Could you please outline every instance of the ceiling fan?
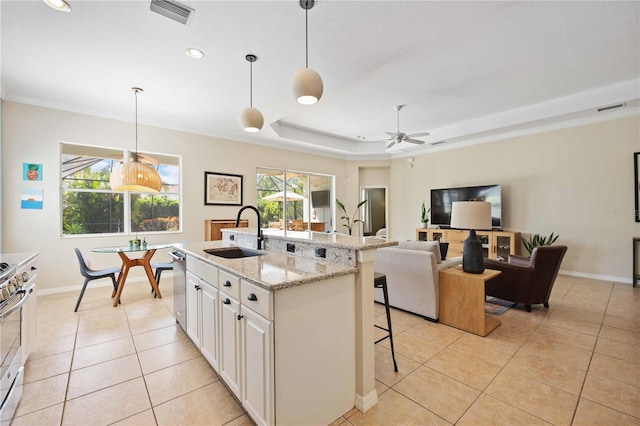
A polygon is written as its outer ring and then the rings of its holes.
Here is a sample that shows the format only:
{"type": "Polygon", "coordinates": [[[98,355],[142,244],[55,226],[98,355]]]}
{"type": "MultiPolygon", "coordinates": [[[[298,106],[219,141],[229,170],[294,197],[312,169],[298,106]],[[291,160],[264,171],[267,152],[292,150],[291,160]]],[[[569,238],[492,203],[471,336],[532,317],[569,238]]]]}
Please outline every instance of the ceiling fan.
{"type": "Polygon", "coordinates": [[[384,132],[390,137],[387,139],[390,143],[386,146],[386,150],[387,149],[397,144],[404,142],[415,144],[423,144],[426,142],[418,139],[413,139],[414,137],[427,136],[431,134],[428,132],[424,132],[409,134],[400,131],[400,123],[399,119],[400,111],[405,105],[398,105],[394,107],[397,112],[397,132],[384,132]]]}

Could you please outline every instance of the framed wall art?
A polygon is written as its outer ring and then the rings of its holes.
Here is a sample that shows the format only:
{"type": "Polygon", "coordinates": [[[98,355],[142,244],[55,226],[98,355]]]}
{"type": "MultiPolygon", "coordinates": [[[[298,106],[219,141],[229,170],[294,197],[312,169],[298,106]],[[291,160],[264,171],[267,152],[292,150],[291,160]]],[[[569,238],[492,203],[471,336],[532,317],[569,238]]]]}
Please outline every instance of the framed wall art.
{"type": "Polygon", "coordinates": [[[205,196],[204,205],[217,205],[242,206],[243,175],[237,175],[212,172],[205,172],[205,196]]]}
{"type": "Polygon", "coordinates": [[[640,170],[640,152],[634,152],[634,185],[635,207],[635,222],[640,222],[640,174],[639,176],[640,170]]]}

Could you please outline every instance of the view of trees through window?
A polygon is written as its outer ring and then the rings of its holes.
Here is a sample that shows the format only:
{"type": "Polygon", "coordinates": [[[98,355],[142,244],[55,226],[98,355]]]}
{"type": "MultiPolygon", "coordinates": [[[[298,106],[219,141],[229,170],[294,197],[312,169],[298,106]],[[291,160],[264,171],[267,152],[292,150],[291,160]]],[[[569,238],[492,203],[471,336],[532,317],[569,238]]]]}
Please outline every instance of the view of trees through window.
{"type": "Polygon", "coordinates": [[[257,205],[261,218],[260,226],[264,228],[272,228],[288,230],[301,231],[310,229],[316,231],[329,231],[333,228],[332,211],[333,176],[315,174],[311,173],[269,169],[257,169],[257,190],[258,196],[257,205]]]}
{"type": "Polygon", "coordinates": [[[144,158],[157,159],[157,164],[150,164],[159,172],[162,182],[161,193],[151,193],[112,191],[109,184],[109,178],[112,171],[127,154],[121,150],[85,146],[62,143],[61,148],[61,181],[62,235],[93,234],[126,234],[140,232],[156,232],[179,231],[181,226],[180,217],[181,206],[180,197],[180,158],[175,156],[148,154],[144,158]]]}

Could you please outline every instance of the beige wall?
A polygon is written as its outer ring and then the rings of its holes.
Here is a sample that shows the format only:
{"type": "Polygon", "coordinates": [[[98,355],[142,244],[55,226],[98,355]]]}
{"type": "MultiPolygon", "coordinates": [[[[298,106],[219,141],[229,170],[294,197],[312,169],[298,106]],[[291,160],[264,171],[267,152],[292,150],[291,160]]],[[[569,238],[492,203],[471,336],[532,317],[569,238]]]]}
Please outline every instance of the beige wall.
{"type": "MultiPolygon", "coordinates": [[[[4,252],[39,252],[39,285],[42,290],[82,284],[73,248],[78,247],[85,253],[95,268],[119,265],[118,256],[92,253],[91,247],[127,244],[129,236],[61,238],[60,232],[59,173],[59,141],[110,147],[134,148],[134,128],[132,123],[8,102],[3,102],[3,142],[2,173],[3,207],[2,235],[4,252]],[[23,188],[44,188],[44,210],[20,210],[20,195],[23,188]],[[43,163],[43,180],[39,182],[26,182],[21,180],[22,162],[43,163]]],[[[273,167],[336,175],[336,197],[346,199],[345,187],[346,161],[263,146],[253,145],[153,127],[139,125],[139,150],[182,155],[183,169],[183,232],[178,234],[148,236],[147,242],[162,242],[202,241],[204,237],[204,220],[208,218],[235,218],[239,207],[204,206],[204,170],[244,175],[243,204],[255,204],[257,196],[255,185],[256,167],[273,167]]],[[[155,261],[170,261],[166,251],[156,253],[155,261]]],[[[142,268],[134,268],[131,272],[135,278],[142,276],[142,268]]],[[[255,226],[257,219],[246,212],[251,226],[255,226]]]]}
{"type": "MultiPolygon", "coordinates": [[[[640,119],[632,117],[418,156],[412,169],[406,159],[366,161],[358,160],[346,161],[141,125],[139,131],[139,150],[183,155],[183,233],[148,237],[151,242],[199,241],[203,239],[203,223],[206,218],[235,218],[238,207],[203,206],[204,170],[245,175],[243,204],[255,204],[256,192],[253,178],[257,167],[274,167],[336,175],[336,196],[352,210],[358,201],[360,185],[373,185],[385,179],[385,168],[389,167],[389,231],[393,239],[413,239],[420,220],[420,206],[423,199],[428,201],[430,188],[498,183],[503,185],[503,217],[505,229],[544,234],[555,232],[561,234],[558,242],[570,246],[562,269],[576,273],[631,281],[631,237],[640,234],[640,226],[634,222],[633,152],[640,151],[640,119]]],[[[95,267],[118,265],[117,256],[91,253],[91,247],[125,244],[129,236],[64,238],[60,236],[59,173],[59,141],[111,147],[133,148],[133,123],[124,122],[3,101],[2,108],[2,240],[4,252],[40,252],[40,288],[47,289],[81,285],[81,281],[72,247],[80,247],[95,267]],[[44,210],[20,210],[21,188],[44,188],[44,210]],[[43,163],[44,178],[41,183],[21,181],[22,162],[43,163]]],[[[166,252],[158,252],[156,261],[169,261],[166,252]]],[[[247,216],[253,226],[256,219],[247,216]]],[[[135,277],[142,276],[134,267],[135,277]]]]}
{"type": "Polygon", "coordinates": [[[404,207],[393,209],[391,216],[391,239],[413,239],[420,219],[420,206],[423,199],[429,201],[431,188],[501,183],[503,192],[503,229],[531,233],[548,234],[552,232],[561,234],[557,244],[565,244],[569,248],[561,269],[599,277],[630,281],[632,268],[632,237],[640,234],[640,225],[634,221],[634,186],[633,153],[640,150],[640,119],[636,116],[553,131],[480,145],[416,156],[414,167],[410,168],[406,158],[393,160],[391,171],[391,205],[404,207]]]}

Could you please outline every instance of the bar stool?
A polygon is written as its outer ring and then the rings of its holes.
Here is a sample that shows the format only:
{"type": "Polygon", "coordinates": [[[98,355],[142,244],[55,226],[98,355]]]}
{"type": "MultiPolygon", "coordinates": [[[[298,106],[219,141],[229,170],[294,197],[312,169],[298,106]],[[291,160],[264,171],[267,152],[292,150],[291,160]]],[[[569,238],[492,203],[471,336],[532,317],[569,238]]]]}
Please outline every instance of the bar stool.
{"type": "Polygon", "coordinates": [[[393,339],[390,312],[390,308],[388,299],[388,295],[386,279],[386,275],[378,272],[374,272],[374,288],[381,288],[383,292],[384,302],[386,312],[387,322],[387,328],[386,328],[373,324],[378,328],[388,333],[387,335],[375,341],[375,345],[376,344],[389,337],[391,347],[392,357],[394,365],[394,371],[398,373],[398,368],[396,363],[393,339]]]}

